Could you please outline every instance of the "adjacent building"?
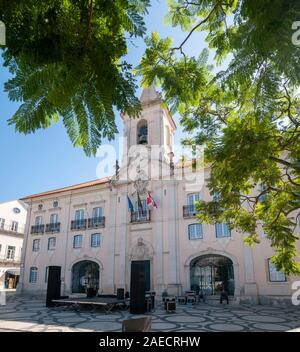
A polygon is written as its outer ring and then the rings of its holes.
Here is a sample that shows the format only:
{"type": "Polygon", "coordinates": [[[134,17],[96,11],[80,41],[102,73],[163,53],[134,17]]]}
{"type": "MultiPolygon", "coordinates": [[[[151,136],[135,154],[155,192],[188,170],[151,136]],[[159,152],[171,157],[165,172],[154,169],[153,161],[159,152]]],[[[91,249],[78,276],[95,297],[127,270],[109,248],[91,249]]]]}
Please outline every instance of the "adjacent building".
{"type": "Polygon", "coordinates": [[[146,289],[155,291],[159,296],[163,291],[180,296],[186,290],[204,290],[210,299],[218,297],[223,286],[235,302],[246,301],[250,302],[291,301],[291,283],[298,278],[287,276],[277,270],[270,259],[274,253],[269,242],[261,230],[261,243],[252,249],[244,245],[242,234],[228,228],[227,224],[199,224],[196,218],[195,202],[200,199],[208,200],[212,197],[206,185],[210,170],[203,165],[199,170],[196,166],[197,160],[174,163],[174,135],[176,131],[176,124],[158,93],[152,87],[144,90],[141,97],[142,113],[140,118],[132,119],[123,114],[124,130],[123,161],[120,169],[116,165],[116,173],[111,177],[32,195],[22,199],[29,206],[20,288],[21,292],[44,295],[46,291],[49,266],[59,266],[61,270],[61,294],[66,295],[84,293],[88,286],[93,285],[101,293],[114,293],[118,287],[130,291],[132,266],[137,265],[146,280],[146,289]],[[137,165],[131,149],[140,145],[142,157],[137,165]],[[131,166],[136,166],[137,178],[130,178],[131,166]],[[149,154],[156,163],[154,168],[149,161],[149,154]],[[162,146],[161,151],[153,153],[156,146],[162,146]]]}
{"type": "Polygon", "coordinates": [[[0,289],[6,288],[8,289],[12,289],[16,288],[19,279],[20,271],[21,253],[23,244],[27,211],[27,207],[25,203],[18,200],[0,203],[0,289]]]}

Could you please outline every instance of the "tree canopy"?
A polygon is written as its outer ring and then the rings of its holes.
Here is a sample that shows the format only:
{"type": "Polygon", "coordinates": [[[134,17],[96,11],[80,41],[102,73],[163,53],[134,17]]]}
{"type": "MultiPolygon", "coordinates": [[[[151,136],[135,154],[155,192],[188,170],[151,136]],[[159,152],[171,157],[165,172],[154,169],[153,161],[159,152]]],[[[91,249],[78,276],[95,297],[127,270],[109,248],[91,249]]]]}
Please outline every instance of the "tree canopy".
{"type": "Polygon", "coordinates": [[[205,145],[206,160],[211,166],[209,185],[212,196],[211,201],[198,203],[199,220],[212,223],[224,221],[246,235],[245,241],[251,245],[260,242],[259,230],[261,225],[276,253],[273,259],[278,268],[288,274],[300,272],[296,242],[299,238],[299,229],[296,225],[296,216],[300,206],[300,99],[297,93],[300,83],[300,47],[292,43],[293,23],[300,19],[300,2],[296,0],[266,0],[262,1],[240,0],[170,0],[167,19],[172,26],[180,26],[187,34],[183,42],[175,46],[171,38],[160,38],[156,32],[147,40],[147,48],[138,69],[143,76],[144,84],[149,85],[154,81],[161,85],[171,109],[180,113],[183,126],[191,136],[184,143],[205,145]],[[221,64],[226,58],[230,62],[225,70],[214,73],[207,63],[208,51],[204,50],[196,57],[189,57],[185,51],[185,45],[195,31],[205,31],[208,47],[215,50],[215,61],[221,64]]]}
{"type": "Polygon", "coordinates": [[[46,128],[61,116],[73,145],[83,147],[87,155],[94,154],[104,137],[112,139],[117,131],[114,109],[127,112],[131,116],[136,116],[139,112],[139,102],[135,95],[136,83],[131,71],[131,67],[123,58],[127,51],[127,42],[130,38],[143,36],[146,30],[143,18],[150,0],[48,0],[44,1],[28,0],[0,0],[0,20],[6,24],[6,46],[3,51],[4,64],[14,76],[4,85],[11,101],[21,101],[21,106],[8,122],[15,126],[17,131],[27,134],[35,131],[40,128],[46,128]]]}
{"type": "MultiPolygon", "coordinates": [[[[166,19],[173,26],[180,26],[187,36],[181,43],[174,45],[171,38],[160,38],[155,32],[146,42],[148,46],[137,70],[143,77],[143,83],[148,86],[154,81],[162,86],[166,101],[172,110],[180,113],[183,126],[190,136],[184,143],[205,145],[206,160],[212,165],[209,186],[212,195],[219,195],[208,202],[199,202],[200,221],[227,222],[247,236],[246,241],[251,245],[260,241],[258,229],[261,225],[276,252],[274,260],[278,268],[289,274],[300,272],[295,243],[300,238],[295,216],[300,206],[300,102],[298,94],[300,81],[300,47],[291,41],[295,30],[293,24],[300,19],[300,0],[169,0],[169,12],[166,19]],[[209,49],[214,49],[216,64],[229,60],[229,67],[216,73],[208,63],[208,51],[204,50],[196,57],[189,57],[185,51],[185,46],[195,31],[204,31],[209,49]]],[[[10,99],[21,102],[21,106],[9,121],[19,132],[28,133],[46,127],[61,117],[73,144],[82,147],[89,156],[94,153],[104,137],[112,139],[116,132],[114,109],[125,111],[132,117],[137,116],[140,110],[139,102],[135,95],[136,83],[131,71],[131,67],[123,58],[127,51],[127,40],[131,37],[140,37],[145,34],[144,15],[150,0],[49,0],[45,1],[21,0],[0,0],[0,20],[6,24],[7,44],[3,51],[4,63],[14,77],[4,85],[10,99]]]]}

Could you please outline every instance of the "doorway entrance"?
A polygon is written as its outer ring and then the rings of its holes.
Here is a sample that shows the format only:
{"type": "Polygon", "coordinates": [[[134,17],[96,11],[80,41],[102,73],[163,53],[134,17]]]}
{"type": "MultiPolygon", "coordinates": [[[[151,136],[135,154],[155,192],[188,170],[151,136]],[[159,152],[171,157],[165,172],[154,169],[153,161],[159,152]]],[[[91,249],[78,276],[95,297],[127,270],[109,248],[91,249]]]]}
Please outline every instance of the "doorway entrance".
{"type": "Polygon", "coordinates": [[[135,261],[131,261],[131,284],[133,284],[134,285],[136,280],[141,277],[144,277],[145,283],[145,291],[150,291],[150,286],[151,288],[150,281],[150,260],[139,260],[135,261]],[[136,274],[132,275],[133,271],[136,274]]]}
{"type": "Polygon", "coordinates": [[[94,288],[97,292],[99,288],[99,266],[96,262],[86,260],[75,263],[72,268],[72,293],[86,293],[88,288],[94,288]]]}
{"type": "Polygon", "coordinates": [[[7,289],[16,289],[17,284],[18,284],[20,272],[19,273],[19,269],[12,269],[6,271],[5,276],[4,287],[7,289]]]}
{"type": "Polygon", "coordinates": [[[227,257],[220,255],[203,255],[205,256],[200,256],[191,261],[190,268],[190,275],[191,289],[198,291],[203,290],[206,295],[219,295],[223,288],[227,291],[229,295],[234,295],[234,290],[235,286],[234,281],[234,269],[232,261],[227,257]]]}

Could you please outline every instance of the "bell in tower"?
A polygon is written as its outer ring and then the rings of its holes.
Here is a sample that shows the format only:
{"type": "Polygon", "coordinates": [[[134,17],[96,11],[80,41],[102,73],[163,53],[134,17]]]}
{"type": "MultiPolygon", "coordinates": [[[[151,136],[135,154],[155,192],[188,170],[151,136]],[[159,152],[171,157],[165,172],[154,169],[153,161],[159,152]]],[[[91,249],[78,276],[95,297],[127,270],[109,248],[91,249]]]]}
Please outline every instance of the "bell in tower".
{"type": "MultiPolygon", "coordinates": [[[[168,109],[164,103],[161,94],[155,90],[154,84],[149,87],[143,89],[140,99],[141,107],[141,112],[139,118],[131,118],[125,113],[121,115],[124,122],[124,135],[123,152],[122,167],[135,165],[140,165],[143,170],[146,164],[151,170],[151,165],[158,164],[166,164],[169,168],[170,159],[169,155],[173,150],[173,140],[176,129],[175,123],[168,109]],[[141,161],[141,165],[134,156],[139,155],[137,159],[141,161]]],[[[152,176],[152,171],[147,174],[152,176]]],[[[152,169],[158,169],[155,165],[152,169]]]]}

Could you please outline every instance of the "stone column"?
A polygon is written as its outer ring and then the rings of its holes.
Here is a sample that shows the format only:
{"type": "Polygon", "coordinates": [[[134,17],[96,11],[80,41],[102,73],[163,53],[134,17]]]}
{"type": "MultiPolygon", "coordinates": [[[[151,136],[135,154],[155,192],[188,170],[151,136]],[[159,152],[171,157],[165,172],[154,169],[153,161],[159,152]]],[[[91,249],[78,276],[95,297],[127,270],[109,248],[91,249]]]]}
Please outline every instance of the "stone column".
{"type": "Polygon", "coordinates": [[[155,251],[153,260],[155,261],[155,274],[152,268],[152,275],[156,275],[153,279],[154,283],[154,289],[157,294],[161,294],[164,289],[163,254],[163,229],[164,225],[163,221],[164,217],[164,209],[163,205],[164,199],[164,192],[162,184],[152,193],[160,196],[155,199],[160,198],[159,206],[158,204],[158,209],[151,210],[155,215],[156,220],[153,224],[153,235],[154,251],[155,251]]]}
{"type": "Polygon", "coordinates": [[[118,212],[117,221],[116,225],[118,233],[119,249],[119,268],[116,270],[119,270],[119,279],[118,284],[120,288],[125,288],[126,282],[126,251],[127,229],[128,225],[127,216],[128,212],[127,203],[127,191],[121,194],[123,195],[119,195],[120,199],[120,203],[117,203],[118,208],[118,212]]]}
{"type": "Polygon", "coordinates": [[[107,235],[108,233],[108,241],[107,252],[106,257],[105,255],[106,260],[103,264],[103,276],[101,280],[103,292],[106,293],[114,293],[115,287],[115,246],[116,228],[117,230],[116,224],[117,214],[118,216],[117,190],[113,188],[110,194],[109,206],[105,208],[107,212],[106,216],[108,228],[107,235]]]}
{"type": "Polygon", "coordinates": [[[244,244],[244,256],[245,278],[245,299],[247,299],[251,301],[251,303],[257,303],[258,298],[257,285],[255,279],[253,260],[253,254],[252,250],[247,243],[245,246],[244,244]]]}
{"type": "Polygon", "coordinates": [[[169,206],[167,207],[168,211],[168,234],[167,232],[169,249],[168,272],[168,293],[178,295],[181,287],[179,280],[179,262],[178,235],[178,222],[177,224],[178,216],[177,212],[178,208],[177,185],[175,179],[169,182],[167,193],[167,197],[169,206]]]}

